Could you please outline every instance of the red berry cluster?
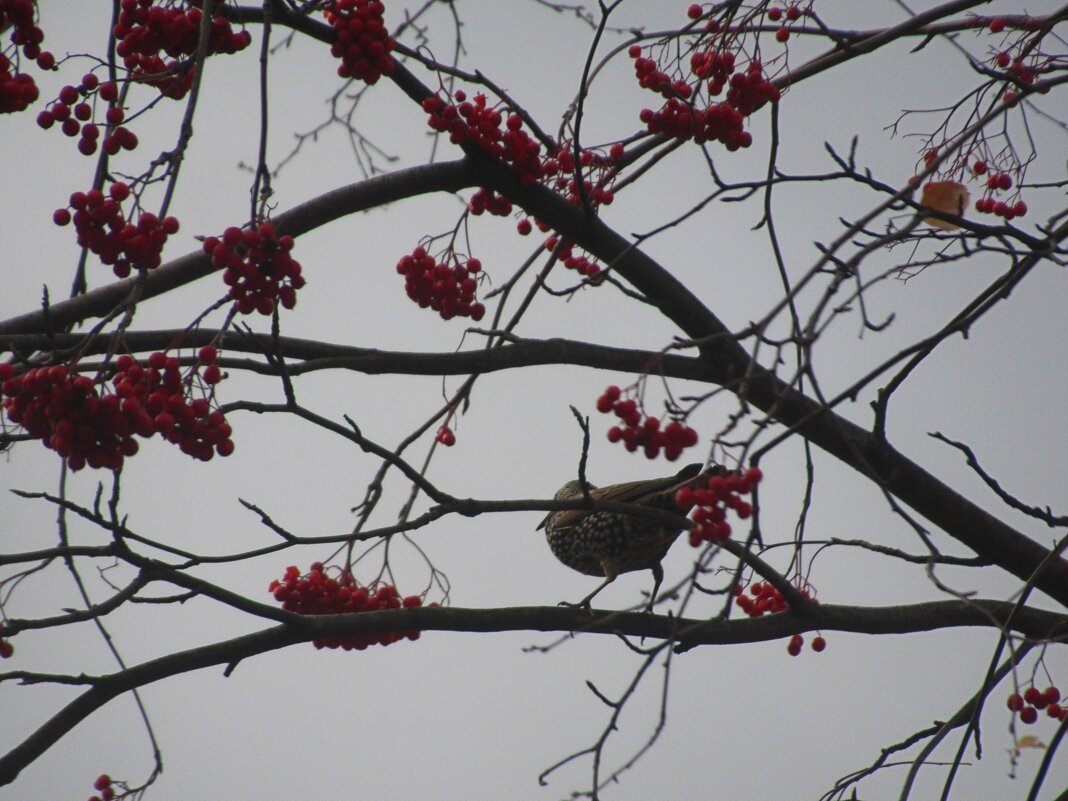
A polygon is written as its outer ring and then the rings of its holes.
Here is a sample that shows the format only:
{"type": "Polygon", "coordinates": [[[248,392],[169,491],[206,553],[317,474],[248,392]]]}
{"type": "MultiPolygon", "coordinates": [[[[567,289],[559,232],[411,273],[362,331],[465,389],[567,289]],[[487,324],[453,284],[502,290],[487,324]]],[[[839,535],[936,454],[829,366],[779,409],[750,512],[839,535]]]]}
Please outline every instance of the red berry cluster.
{"type": "MultiPolygon", "coordinates": [[[[583,171],[583,190],[587,200],[592,206],[611,205],[614,199],[614,195],[610,187],[616,176],[618,170],[613,162],[619,159],[611,156],[607,157],[592,150],[582,150],[578,159],[583,171]]],[[[544,183],[566,197],[572,205],[581,206],[583,201],[577,180],[577,174],[572,143],[564,140],[558,147],[553,157],[545,159],[541,167],[541,177],[544,183]]],[[[622,146],[617,143],[615,153],[622,157],[622,146]]]]}
{"type": "Polygon", "coordinates": [[[327,20],[335,30],[336,36],[331,48],[331,55],[343,60],[337,70],[339,77],[352,78],[374,85],[382,75],[389,76],[394,75],[396,63],[390,53],[395,49],[395,41],[383,22],[384,4],[378,0],[336,0],[333,7],[324,12],[327,20]]]}
{"type": "Polygon", "coordinates": [[[476,277],[481,270],[481,262],[475,257],[462,262],[451,252],[439,263],[421,247],[416,247],[411,254],[403,256],[398,262],[396,268],[398,273],[405,276],[407,296],[422,308],[433,308],[445,321],[455,316],[468,317],[477,322],[485,315],[485,306],[474,299],[478,281],[476,277]]]}
{"type": "Polygon", "coordinates": [[[1018,200],[1013,203],[995,199],[994,193],[1011,189],[1013,185],[1013,179],[1009,173],[995,171],[991,172],[986,162],[980,160],[973,163],[972,170],[976,176],[988,175],[985,186],[990,194],[977,200],[975,206],[977,212],[993,214],[1008,220],[1026,215],[1028,208],[1024,201],[1018,200]]]}
{"type": "Polygon", "coordinates": [[[14,650],[13,645],[6,639],[0,638],[0,658],[6,659],[13,656],[14,650]]]}
{"type": "Polygon", "coordinates": [[[93,787],[100,794],[91,796],[87,801],[111,801],[117,796],[117,791],[113,780],[106,774],[101,774],[94,782],[93,787]]]}
{"type": "Polygon", "coordinates": [[[437,442],[446,447],[450,447],[454,445],[456,441],[455,433],[447,426],[443,426],[439,428],[435,438],[437,442]]]}
{"type": "Polygon", "coordinates": [[[39,95],[39,91],[33,79],[29,74],[17,72],[17,68],[12,72],[12,64],[6,55],[0,52],[0,113],[10,113],[22,111],[37,99],[39,95]]]}
{"type": "Polygon", "coordinates": [[[692,547],[698,547],[704,542],[715,542],[729,539],[732,527],[726,521],[726,511],[731,508],[739,519],[748,519],[752,513],[752,505],[741,497],[750,494],[762,478],[761,469],[752,466],[744,474],[710,475],[705,488],[684,487],[676,493],[676,502],[680,507],[689,508],[696,506],[691,516],[696,525],[690,529],[689,540],[692,547]]]}
{"type": "Polygon", "coordinates": [[[113,272],[120,278],[128,277],[133,267],[152,269],[161,265],[161,253],[169,235],[176,233],[179,228],[178,219],[169,216],[162,219],[150,212],[141,212],[135,223],[126,219],[120,204],[130,196],[130,187],[122,182],[115,182],[109,187],[107,196],[99,189],[72,193],[68,207],[56,210],[52,218],[57,225],[65,226],[73,220],[79,245],[98,255],[103,263],[113,265],[113,272]],[[68,208],[75,209],[72,216],[68,208]]]}
{"type": "Polygon", "coordinates": [[[453,94],[454,103],[447,103],[437,95],[426,98],[421,105],[429,115],[428,124],[434,130],[448,134],[451,142],[458,145],[469,144],[478,148],[495,158],[508,163],[523,185],[532,185],[542,175],[541,145],[522,129],[523,119],[517,114],[510,114],[506,121],[499,110],[488,106],[486,95],[479,93],[470,102],[462,89],[453,94]],[[506,128],[501,129],[502,120],[506,128]]]}
{"type": "Polygon", "coordinates": [[[737,606],[750,617],[754,618],[785,611],[789,608],[781,592],[770,583],[757,581],[748,586],[748,595],[740,584],[735,587],[734,593],[737,606]]]}
{"type": "MultiPolygon", "coordinates": [[[[796,21],[802,16],[802,11],[799,6],[792,4],[784,8],[776,7],[771,7],[767,9],[767,17],[770,22],[780,22],[784,16],[786,20],[791,22],[796,21]]],[[[788,40],[790,35],[790,28],[784,23],[776,32],[775,37],[777,41],[784,42],[788,40]]]]}
{"type": "Polygon", "coordinates": [[[507,216],[511,214],[513,206],[510,200],[503,195],[498,195],[490,189],[484,187],[477,190],[468,204],[469,211],[474,215],[478,216],[486,212],[495,216],[507,216]]]}
{"type": "MultiPolygon", "coordinates": [[[[792,656],[796,656],[800,655],[804,641],[802,634],[794,634],[789,639],[787,649],[788,653],[792,656]]],[[[811,642],[812,650],[818,653],[826,649],[826,639],[818,634],[811,642]]]]}
{"type": "Polygon", "coordinates": [[[707,89],[710,96],[717,96],[728,86],[725,102],[711,104],[703,108],[696,107],[691,100],[695,89],[683,79],[673,80],[659,68],[653,59],[641,57],[641,47],[634,45],[628,51],[635,62],[635,71],[641,86],[657,92],[667,99],[659,110],[643,109],[638,116],[650,131],[680,140],[694,139],[697,143],[720,141],[731,151],[751,146],[752,135],[743,130],[744,120],[768,102],[778,102],[781,92],[765,76],[761,62],[755,59],[751,60],[745,70],[734,71],[735,59],[732,53],[698,52],[691,56],[690,67],[694,75],[701,80],[708,80],[707,89]]]}
{"type": "Polygon", "coordinates": [[[102,124],[107,131],[100,145],[108,155],[115,155],[122,149],[133,150],[138,144],[137,136],[121,124],[125,118],[125,111],[118,103],[118,85],[113,82],[100,83],[96,75],[87,72],[78,87],[68,85],[63,87],[55,101],[37,115],[37,125],[46,130],[58,122],[63,133],[71,138],[81,134],[78,144],[79,151],[88,156],[93,155],[97,150],[102,124]],[[94,121],[94,108],[89,102],[96,93],[108,105],[104,118],[100,123],[94,121]]]}
{"type": "Polygon", "coordinates": [[[1061,700],[1061,695],[1057,686],[1051,686],[1042,691],[1033,686],[1026,690],[1023,694],[1015,693],[1009,696],[1007,700],[1007,706],[1010,711],[1018,714],[1021,721],[1026,724],[1034,724],[1037,720],[1039,710],[1045,709],[1048,717],[1063,721],[1068,717],[1068,708],[1057,703],[1061,700]]]}
{"type": "MultiPolygon", "coordinates": [[[[184,97],[191,87],[194,75],[193,64],[182,64],[177,59],[192,55],[197,49],[202,11],[194,6],[187,9],[182,4],[154,5],[157,0],[122,0],[119,20],[112,32],[118,43],[116,52],[135,79],[156,87],[163,95],[176,99],[184,97]],[[160,55],[164,51],[171,59],[165,62],[160,55]]],[[[246,48],[251,42],[251,35],[246,31],[234,32],[226,18],[217,15],[212,21],[212,28],[207,49],[208,55],[219,53],[233,54],[246,48]]]]}
{"type": "Polygon", "coordinates": [[[295,240],[289,235],[278,236],[274,224],[265,221],[257,227],[246,230],[233,226],[226,229],[221,238],[209,237],[204,241],[203,250],[211,256],[214,267],[224,270],[223,281],[229,288],[229,297],[234,300],[238,311],[243,314],[251,314],[254,310],[266,316],[273,313],[278,302],[286,309],[294,309],[297,291],[305,285],[300,264],[289,255],[295,240]]]}
{"type": "Polygon", "coordinates": [[[603,277],[600,265],[596,260],[580,253],[576,253],[574,244],[566,240],[561,245],[558,236],[550,236],[544,244],[545,249],[551,252],[556,251],[558,257],[567,269],[574,270],[579,273],[586,276],[591,284],[599,284],[603,277]]]}
{"type": "Polygon", "coordinates": [[[994,63],[1000,68],[1007,69],[1013,78],[1026,85],[1032,84],[1042,71],[1040,67],[1026,64],[1022,58],[1013,58],[1009,52],[1003,51],[997,53],[993,58],[994,63]]]}
{"type": "MultiPolygon", "coordinates": [[[[575,205],[582,205],[583,198],[593,206],[608,205],[614,200],[610,187],[617,170],[612,162],[624,156],[622,145],[613,146],[611,159],[590,151],[583,151],[579,160],[584,170],[583,193],[579,191],[572,147],[565,141],[543,160],[541,144],[524,131],[522,117],[514,112],[505,118],[499,110],[489,106],[485,94],[478,93],[469,101],[464,90],[457,90],[451,104],[436,95],[423,100],[423,108],[429,114],[428,123],[433,130],[449,134],[450,142],[460,145],[469,144],[510,165],[522,184],[527,186],[540,181],[564,195],[575,205]]],[[[512,212],[512,204],[508,199],[482,187],[473,197],[468,209],[474,214],[488,213],[504,217],[512,212]]],[[[557,254],[568,269],[573,269],[591,278],[601,273],[596,261],[574,253],[570,242],[557,254]]],[[[520,235],[528,235],[533,229],[531,222],[524,218],[516,225],[520,235]]],[[[546,249],[555,250],[559,240],[553,236],[546,243],[546,249]]],[[[548,227],[538,222],[539,230],[548,231],[548,227]]]]}
{"type": "Polygon", "coordinates": [[[18,69],[18,48],[22,47],[22,55],[36,62],[39,69],[48,70],[54,67],[55,59],[52,53],[41,50],[40,46],[44,39],[43,31],[35,23],[35,3],[31,0],[0,0],[0,32],[5,32],[9,28],[13,29],[10,39],[11,47],[0,51],[0,113],[11,113],[24,110],[39,97],[39,91],[32,77],[18,69]]]}
{"type": "Polygon", "coordinates": [[[159,352],[149,355],[147,370],[129,355],[121,355],[116,361],[117,371],[113,379],[116,394],[123,399],[124,407],[141,408],[155,430],[167,441],[178,445],[184,453],[202,461],[208,461],[216,454],[225,457],[233,453],[232,430],[221,411],[212,409],[208,397],[192,397],[196,378],[210,389],[223,379],[222,373],[217,363],[217,351],[212,345],[199,349],[197,363],[184,377],[181,373],[179,359],[159,352]]]}
{"type": "MultiPolygon", "coordinates": [[[[659,69],[658,64],[654,59],[643,57],[641,46],[633,45],[628,50],[628,54],[634,61],[635,75],[641,88],[648,89],[661,95],[666,99],[676,99],[687,100],[693,95],[693,89],[687,81],[680,79],[672,80],[668,74],[659,69]]],[[[699,54],[695,54],[691,59],[696,59],[699,54]]]]}
{"type": "Polygon", "coordinates": [[[657,458],[662,448],[667,461],[674,461],[678,459],[684,448],[694,446],[698,441],[698,433],[681,420],[673,420],[661,429],[661,421],[654,417],[643,417],[636,400],[622,399],[620,387],[612,385],[606,388],[597,401],[596,409],[602,413],[613,412],[624,425],[611,427],[607,433],[608,441],[614,443],[622,441],[629,452],[635,452],[640,446],[649,459],[657,458]]]}
{"type": "MultiPolygon", "coordinates": [[[[317,562],[312,564],[307,574],[302,575],[297,566],[288,566],[281,580],[273,580],[268,589],[285,610],[303,615],[321,615],[384,610],[388,609],[422,607],[422,597],[413,595],[401,598],[396,588],[389,584],[378,584],[360,588],[350,572],[337,569],[337,578],[329,576],[323,564],[317,562]]],[[[362,650],[373,644],[388,645],[403,639],[417,640],[421,634],[418,630],[412,630],[319,639],[312,641],[316,648],[341,648],[345,650],[362,650]]]]}
{"type": "Polygon", "coordinates": [[[193,379],[202,366],[201,382],[210,386],[222,379],[214,347],[202,348],[197,366],[184,379],[180,373],[178,359],[158,352],[150,355],[147,369],[125,353],[116,359],[116,372],[112,380],[113,390],[109,392],[103,379],[79,374],[64,365],[34,368],[15,376],[12,364],[0,364],[3,399],[2,406],[11,422],[19,424],[32,436],[64,458],[73,471],[85,467],[117,469],[140,449],[134,436],[148,438],[159,432],[164,439],[179,445],[183,452],[207,462],[215,453],[225,457],[234,451],[230,427],[221,411],[213,411],[206,397],[191,398],[193,379]]]}
{"type": "Polygon", "coordinates": [[[121,466],[125,457],[134,455],[140,448],[133,437],[138,433],[148,437],[152,432],[151,421],[138,408],[127,410],[117,394],[101,394],[93,378],[79,374],[62,365],[32,369],[15,376],[11,364],[1,364],[0,376],[3,380],[3,407],[9,420],[23,427],[28,433],[64,458],[72,470],[79,470],[87,464],[91,467],[117,469],[121,466]]]}

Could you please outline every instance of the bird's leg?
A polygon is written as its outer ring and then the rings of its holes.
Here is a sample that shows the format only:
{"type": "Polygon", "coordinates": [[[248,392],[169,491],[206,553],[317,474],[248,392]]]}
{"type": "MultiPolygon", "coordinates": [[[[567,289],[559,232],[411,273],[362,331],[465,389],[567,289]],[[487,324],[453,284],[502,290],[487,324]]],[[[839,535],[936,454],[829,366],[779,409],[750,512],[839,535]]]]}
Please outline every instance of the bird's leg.
{"type": "Polygon", "coordinates": [[[647,612],[652,613],[654,605],[657,599],[657,595],[663,581],[664,575],[662,565],[657,563],[650,568],[654,577],[654,583],[646,610],[647,612]]]}
{"type": "Polygon", "coordinates": [[[560,602],[560,606],[568,606],[589,609],[592,599],[602,590],[616,579],[617,575],[615,571],[605,566],[605,579],[590,593],[577,603],[564,602],[560,602]]]}

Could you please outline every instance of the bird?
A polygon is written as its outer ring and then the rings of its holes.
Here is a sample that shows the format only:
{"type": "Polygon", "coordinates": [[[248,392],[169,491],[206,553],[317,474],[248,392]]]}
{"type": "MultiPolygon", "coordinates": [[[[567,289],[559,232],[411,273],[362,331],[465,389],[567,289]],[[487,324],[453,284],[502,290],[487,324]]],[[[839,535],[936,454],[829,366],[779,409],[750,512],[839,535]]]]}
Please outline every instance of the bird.
{"type": "MultiPolygon", "coordinates": [[[[620,574],[647,569],[653,572],[654,584],[647,608],[651,611],[664,576],[661,561],[684,528],[660,523],[647,518],[615,512],[579,509],[553,512],[547,515],[537,529],[544,529],[549,547],[560,562],[583,574],[602,577],[604,581],[575,606],[589,608],[591,600],[620,574]]],[[[672,476],[599,487],[588,484],[589,497],[596,501],[625,502],[682,514],[688,514],[690,507],[682,508],[675,503],[675,492],[684,487],[698,485],[711,474],[718,474],[723,468],[714,467],[705,472],[700,464],[691,464],[672,476]]],[[[554,500],[578,500],[584,497],[580,480],[570,480],[554,496],[554,500]]]]}

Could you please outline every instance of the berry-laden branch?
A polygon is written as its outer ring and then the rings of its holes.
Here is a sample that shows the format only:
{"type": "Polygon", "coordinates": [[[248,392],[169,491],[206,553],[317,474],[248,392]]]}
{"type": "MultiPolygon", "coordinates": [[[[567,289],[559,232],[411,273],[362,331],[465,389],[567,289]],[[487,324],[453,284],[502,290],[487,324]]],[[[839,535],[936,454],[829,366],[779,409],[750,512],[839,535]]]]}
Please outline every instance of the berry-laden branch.
{"type": "MultiPolygon", "coordinates": [[[[472,157],[484,184],[512,198],[527,211],[601,259],[651,300],[692,338],[702,343],[701,357],[720,384],[732,376],[746,377],[738,392],[747,401],[841,460],[879,482],[886,490],[977,553],[1026,581],[1048,554],[1047,549],[981,509],[879,438],[816,402],[759,365],[754,365],[745,351],[716,316],[672,274],[601,221],[586,214],[539,185],[522,186],[509,171],[482,158],[472,157]]],[[[1038,587],[1062,603],[1068,603],[1068,562],[1056,560],[1039,581],[1038,587]]],[[[1068,222],[1050,236],[1050,246],[1068,236],[1068,222]]]]}
{"type": "MultiPolygon", "coordinates": [[[[342,637],[364,637],[400,631],[502,632],[507,631],[568,632],[579,630],[595,634],[672,639],[680,635],[685,646],[760,642],[779,639],[790,634],[815,629],[874,634],[900,634],[963,626],[1001,627],[1015,609],[1007,602],[977,600],[966,603],[951,601],[882,608],[866,608],[820,605],[814,617],[802,620],[788,613],[728,622],[691,620],[645,614],[552,607],[525,607],[508,609],[408,608],[335,615],[300,616],[292,623],[151,660],[116,673],[84,679],[92,686],[0,759],[0,785],[12,782],[21,771],[89,715],[119,695],[169,677],[219,665],[227,666],[228,673],[243,659],[300,643],[342,637]]],[[[1034,639],[1068,642],[1068,616],[1033,609],[1017,610],[1014,629],[1034,639]]],[[[0,682],[13,679],[30,680],[26,674],[0,674],[0,682]]]]}
{"type": "MultiPolygon", "coordinates": [[[[272,218],[277,233],[295,237],[349,215],[402,199],[435,192],[454,192],[476,185],[475,175],[462,160],[415,167],[372,178],[328,192],[272,218]]],[[[75,298],[50,305],[47,311],[32,312],[0,322],[0,334],[17,333],[41,333],[68,328],[90,318],[107,315],[127,298],[136,278],[131,278],[109,284],[75,298]]],[[[151,271],[143,279],[142,299],[156,297],[216,272],[211,259],[202,249],[173,260],[151,271]]]]}

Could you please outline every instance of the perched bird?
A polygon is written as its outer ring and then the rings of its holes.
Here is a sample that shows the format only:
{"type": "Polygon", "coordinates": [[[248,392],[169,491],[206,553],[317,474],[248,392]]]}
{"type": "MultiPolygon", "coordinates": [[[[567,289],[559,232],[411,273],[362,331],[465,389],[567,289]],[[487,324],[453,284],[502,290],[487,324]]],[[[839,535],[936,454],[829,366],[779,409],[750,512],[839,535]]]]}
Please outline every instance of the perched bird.
{"type": "MultiPolygon", "coordinates": [[[[545,528],[546,538],[553,553],[562,563],[583,574],[603,577],[604,581],[576,605],[588,607],[592,598],[622,573],[647,569],[653,572],[654,584],[648,605],[651,609],[663,579],[661,560],[684,529],[661,524],[646,518],[608,511],[570,510],[550,513],[537,528],[545,528]]],[[[722,469],[717,467],[703,473],[701,464],[692,464],[670,477],[619,484],[598,488],[588,484],[590,497],[596,500],[630,503],[686,514],[690,509],[677,506],[674,498],[676,491],[686,486],[695,486],[722,469]]],[[[557,500],[580,500],[583,496],[581,482],[573,480],[566,483],[553,497],[557,500]]]]}

